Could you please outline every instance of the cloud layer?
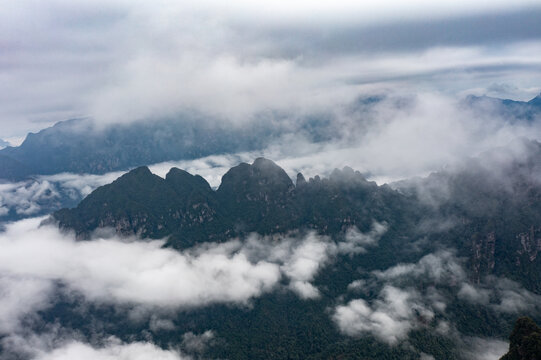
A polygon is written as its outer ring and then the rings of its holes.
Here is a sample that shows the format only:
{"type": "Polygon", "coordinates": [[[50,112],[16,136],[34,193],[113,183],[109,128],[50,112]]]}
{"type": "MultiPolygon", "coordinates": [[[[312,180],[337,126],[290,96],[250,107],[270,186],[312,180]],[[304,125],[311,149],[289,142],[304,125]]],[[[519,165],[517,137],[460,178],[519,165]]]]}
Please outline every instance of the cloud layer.
{"type": "MultiPolygon", "coordinates": [[[[302,298],[318,298],[319,290],[311,283],[318,272],[338,254],[359,249],[359,238],[373,246],[384,231],[384,226],[376,223],[369,234],[361,234],[356,230],[356,237],[337,243],[313,233],[293,235],[289,237],[262,237],[253,235],[244,240],[232,240],[225,243],[208,243],[180,252],[162,247],[165,241],[144,241],[131,238],[104,238],[96,237],[90,241],[76,241],[71,233],[62,233],[54,226],[38,226],[43,218],[32,218],[8,224],[5,231],[0,234],[0,283],[3,289],[0,295],[0,332],[7,333],[19,330],[21,320],[39,310],[49,306],[57,284],[63,284],[66,293],[82,294],[88,301],[112,304],[127,304],[169,309],[200,307],[215,303],[247,304],[249,300],[275,288],[284,280],[288,287],[302,298]]],[[[155,325],[163,327],[168,325],[156,319],[155,325]]]]}
{"type": "Polygon", "coordinates": [[[266,0],[257,6],[247,1],[235,1],[227,6],[215,1],[152,2],[116,0],[95,2],[54,0],[44,4],[29,0],[6,5],[0,17],[0,42],[3,50],[0,56],[0,115],[4,131],[2,138],[18,137],[69,117],[92,116],[100,123],[132,121],[170,115],[182,110],[196,109],[236,121],[244,121],[256,112],[279,109],[291,112],[301,112],[310,109],[333,109],[363,93],[383,88],[448,91],[452,93],[475,92],[501,94],[511,87],[515,96],[525,99],[539,91],[539,3],[532,0],[513,2],[431,2],[422,0],[405,3],[397,1],[362,2],[342,1],[336,4],[299,2],[294,5],[266,0]]]}
{"type": "Polygon", "coordinates": [[[447,308],[449,304],[464,301],[469,305],[477,304],[496,314],[518,316],[523,313],[536,314],[541,313],[541,297],[526,290],[516,283],[505,278],[489,277],[480,285],[471,283],[463,267],[463,260],[456,257],[452,251],[442,250],[422,257],[416,263],[399,264],[382,271],[372,271],[367,278],[357,280],[351,283],[348,288],[354,298],[335,307],[332,316],[339,329],[346,335],[356,337],[370,334],[391,345],[395,345],[407,338],[410,331],[418,329],[428,329],[454,340],[463,347],[463,355],[467,358],[474,358],[482,352],[482,344],[494,343],[494,352],[483,354],[487,359],[498,358],[506,351],[505,341],[491,339],[475,339],[465,337],[458,332],[453,323],[446,319],[452,318],[447,308]],[[367,294],[377,294],[374,298],[367,294]]]}

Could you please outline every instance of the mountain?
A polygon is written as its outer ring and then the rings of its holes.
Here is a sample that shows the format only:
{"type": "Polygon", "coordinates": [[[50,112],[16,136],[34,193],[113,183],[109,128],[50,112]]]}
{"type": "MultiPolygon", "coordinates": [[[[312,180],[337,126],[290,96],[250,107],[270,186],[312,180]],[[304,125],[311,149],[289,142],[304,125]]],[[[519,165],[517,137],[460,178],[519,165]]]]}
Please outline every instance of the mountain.
{"type": "MultiPolygon", "coordinates": [[[[188,116],[178,119],[112,125],[102,129],[97,127],[91,119],[76,119],[60,122],[35,134],[30,133],[19,147],[10,147],[0,150],[0,156],[22,164],[29,171],[15,174],[17,179],[23,179],[27,173],[44,175],[65,172],[101,174],[115,170],[121,170],[133,167],[170,160],[192,159],[214,154],[250,150],[264,144],[258,139],[266,139],[273,136],[266,136],[269,128],[264,127],[241,129],[234,126],[221,126],[221,122],[195,116],[188,116]]],[[[0,178],[7,178],[15,172],[7,173],[0,170],[0,178]]]]}
{"type": "Polygon", "coordinates": [[[473,110],[482,113],[509,119],[515,119],[515,121],[532,121],[541,115],[541,94],[528,101],[518,101],[507,99],[503,99],[486,96],[479,96],[469,95],[464,101],[464,105],[473,110]]]}
{"type": "Polygon", "coordinates": [[[10,145],[10,143],[2,139],[0,139],[0,149],[4,148],[10,145]]]}
{"type": "MultiPolygon", "coordinates": [[[[256,233],[269,236],[271,243],[282,237],[293,237],[313,233],[329,239],[334,259],[324,265],[312,282],[320,291],[316,298],[303,299],[291,292],[277,290],[253,299],[247,308],[218,305],[176,312],[169,316],[176,328],[155,333],[145,322],[135,324],[125,319],[115,309],[101,306],[82,315],[77,300],[63,299],[42,315],[49,322],[60,323],[90,337],[94,330],[91,324],[107,324],[109,333],[124,339],[143,339],[149,332],[154,334],[153,340],[162,347],[171,346],[184,332],[202,333],[210,328],[221,340],[205,350],[205,357],[246,359],[291,358],[318,359],[345,358],[418,359],[421,352],[437,359],[467,359],[462,352],[470,338],[483,337],[504,338],[511,330],[509,326],[519,312],[528,311],[535,320],[540,321],[541,269],[541,185],[537,179],[540,172],[541,144],[534,142],[510,144],[514,151],[500,149],[469,161],[459,168],[435,173],[428,177],[398,184],[378,186],[350,168],[333,171],[328,178],[313,177],[307,180],[299,173],[295,184],[276,163],[263,158],[231,168],[223,177],[219,188],[214,191],[202,177],[174,168],[163,179],[141,166],[93,192],[75,208],[60,210],[52,215],[61,228],[75,231],[81,240],[92,241],[92,232],[102,227],[111,227],[119,234],[166,239],[164,246],[186,251],[208,242],[218,243],[234,239],[245,239],[256,233]],[[357,302],[360,291],[365,302],[380,309],[373,314],[400,328],[394,317],[414,323],[402,345],[391,344],[366,332],[347,337],[338,327],[329,312],[340,303],[357,302]],[[407,291],[387,300],[381,296],[394,287],[407,291]],[[392,302],[405,300],[413,310],[391,307],[392,302]],[[385,230],[373,236],[375,223],[385,230]]],[[[369,317],[358,320],[366,322],[377,321],[369,317]]]]}
{"type": "Polygon", "coordinates": [[[19,161],[7,156],[0,155],[0,167],[2,174],[1,180],[2,179],[10,181],[15,181],[26,178],[33,173],[31,169],[27,166],[19,161]]]}
{"type": "Polygon", "coordinates": [[[270,160],[258,158],[252,164],[242,163],[230,169],[223,177],[219,188],[215,192],[201,176],[194,176],[173,167],[164,179],[152,174],[147,167],[140,167],[122,176],[111,184],[98,188],[73,209],[65,209],[55,212],[53,216],[62,228],[74,229],[80,238],[88,238],[93,231],[101,227],[112,227],[119,233],[126,235],[133,234],[153,238],[169,237],[168,245],[177,248],[184,248],[200,241],[220,241],[254,232],[262,234],[282,233],[299,228],[314,229],[323,234],[331,234],[343,232],[352,225],[365,230],[370,228],[372,221],[393,221],[407,223],[416,212],[396,212],[386,208],[389,204],[399,208],[408,206],[406,197],[386,186],[378,187],[374,182],[369,182],[359,173],[347,168],[342,171],[335,170],[329,179],[315,178],[295,186],[285,171],[270,160]]]}
{"type": "Polygon", "coordinates": [[[152,174],[146,167],[138,168],[124,175],[111,184],[98,188],[73,209],[63,209],[52,214],[60,227],[75,230],[79,238],[88,238],[93,231],[101,227],[111,227],[123,235],[136,234],[143,237],[158,238],[169,236],[168,246],[181,249],[202,241],[221,241],[255,232],[261,234],[285,233],[298,229],[312,229],[323,235],[343,236],[350,227],[355,226],[362,231],[368,231],[373,221],[387,223],[392,230],[405,238],[415,238],[419,223],[445,219],[453,224],[448,231],[438,232],[423,230],[435,241],[457,249],[459,254],[468,258],[471,279],[478,284],[487,275],[506,276],[521,283],[530,290],[541,294],[541,185],[537,181],[537,174],[541,174],[541,143],[527,142],[525,151],[530,155],[520,160],[506,160],[506,165],[501,165],[507,150],[502,149],[472,160],[457,170],[435,173],[424,179],[395,185],[396,190],[367,181],[360,173],[348,168],[336,170],[327,178],[314,177],[306,181],[300,173],[295,186],[284,170],[270,160],[259,158],[252,164],[243,163],[229,170],[223,177],[220,187],[214,192],[204,179],[173,168],[164,179],[152,174]]]}
{"type": "Polygon", "coordinates": [[[534,98],[529,101],[528,102],[529,105],[536,107],[541,107],[541,93],[534,98]]]}
{"type": "MultiPolygon", "coordinates": [[[[295,183],[275,162],[262,158],[233,167],[223,176],[221,185],[215,190],[200,176],[173,167],[163,179],[143,166],[130,171],[111,183],[98,188],[72,209],[63,209],[53,214],[53,219],[62,229],[75,231],[80,241],[94,241],[93,232],[101,228],[112,228],[117,234],[164,240],[163,246],[176,249],[190,259],[206,249],[233,249],[229,256],[264,256],[275,256],[297,248],[295,255],[308,257],[295,265],[281,265],[284,272],[313,264],[310,246],[318,245],[327,251],[327,257],[309,283],[317,292],[307,299],[294,291],[295,281],[285,276],[276,287],[251,299],[246,306],[218,303],[193,308],[169,309],[164,316],[173,325],[158,329],[151,319],[134,321],[115,305],[92,302],[60,292],[49,307],[38,314],[43,323],[53,323],[91,340],[97,329],[123,341],[151,341],[164,349],[176,345],[188,352],[182,342],[183,334],[202,334],[210,329],[217,339],[193,358],[278,359],[320,359],[339,358],[418,359],[423,353],[438,359],[469,359],[466,349],[478,338],[506,338],[516,317],[527,314],[537,321],[541,321],[541,182],[541,143],[520,141],[471,159],[456,168],[443,170],[426,177],[396,184],[379,186],[351,168],[333,171],[327,178],[297,176],[295,183]],[[337,321],[337,308],[360,314],[351,326],[362,331],[348,334],[337,321]],[[380,335],[402,330],[406,333],[395,341],[380,335]],[[248,247],[252,252],[239,254],[238,246],[248,247]],[[307,247],[296,247],[299,241],[307,241],[307,247]]],[[[510,349],[527,349],[529,343],[512,336],[510,349]]],[[[40,321],[32,331],[40,331],[40,321]]]]}
{"type": "Polygon", "coordinates": [[[66,172],[99,174],[172,160],[193,159],[215,154],[221,154],[263,149],[278,138],[293,133],[313,141],[325,141],[338,132],[329,114],[313,114],[290,121],[292,114],[260,114],[248,121],[237,123],[231,120],[215,118],[193,113],[186,113],[170,118],[114,124],[101,127],[89,118],[62,121],[37,133],[30,133],[20,146],[1,149],[0,156],[21,164],[28,170],[16,172],[13,167],[0,167],[0,179],[20,180],[30,175],[45,175],[66,172]]]}
{"type": "Polygon", "coordinates": [[[509,339],[510,341],[509,352],[500,359],[502,360],[536,360],[541,359],[541,328],[535,324],[533,320],[527,317],[522,317],[517,320],[509,339]]]}
{"type": "MultiPolygon", "coordinates": [[[[66,172],[99,174],[167,161],[191,159],[217,154],[231,153],[264,149],[278,140],[291,136],[315,143],[329,141],[355,142],[371,123],[381,115],[378,106],[384,103],[387,110],[400,112],[415,107],[416,97],[407,97],[379,95],[359,98],[336,112],[317,112],[301,115],[272,111],[256,114],[252,118],[237,122],[196,113],[184,113],[161,119],[151,119],[100,126],[88,118],[62,121],[49,128],[28,135],[20,146],[0,149],[0,156],[5,166],[0,167],[0,179],[21,180],[31,175],[45,175],[66,172]],[[343,119],[348,117],[353,120],[345,123],[343,119]]],[[[539,96],[528,102],[470,96],[462,103],[465,108],[486,115],[505,118],[509,121],[532,121],[541,111],[539,96]]]]}

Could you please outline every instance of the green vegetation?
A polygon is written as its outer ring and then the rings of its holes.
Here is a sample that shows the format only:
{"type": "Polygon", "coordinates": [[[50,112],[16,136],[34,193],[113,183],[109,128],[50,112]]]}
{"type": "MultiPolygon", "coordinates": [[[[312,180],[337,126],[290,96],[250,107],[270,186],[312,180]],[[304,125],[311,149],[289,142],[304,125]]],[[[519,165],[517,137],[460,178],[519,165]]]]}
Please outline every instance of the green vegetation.
{"type": "Polygon", "coordinates": [[[522,317],[517,320],[514,328],[509,338],[510,342],[509,352],[500,359],[502,360],[537,360],[541,359],[541,328],[535,324],[533,320],[527,317],[522,317]]]}

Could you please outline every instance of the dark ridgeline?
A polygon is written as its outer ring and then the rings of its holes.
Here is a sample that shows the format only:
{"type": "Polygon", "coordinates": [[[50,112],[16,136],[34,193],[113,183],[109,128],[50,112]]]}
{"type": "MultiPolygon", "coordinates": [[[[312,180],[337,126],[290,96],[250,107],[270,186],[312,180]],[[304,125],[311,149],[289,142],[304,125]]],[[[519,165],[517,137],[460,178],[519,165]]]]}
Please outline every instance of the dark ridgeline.
{"type": "Polygon", "coordinates": [[[328,179],[316,178],[294,184],[285,171],[270,160],[259,158],[251,164],[242,163],[228,171],[223,177],[220,187],[215,192],[202,177],[172,167],[165,179],[151,173],[147,167],[141,167],[131,171],[110,184],[98,188],[86,198],[74,209],[63,209],[53,214],[61,228],[74,229],[79,238],[87,238],[91,232],[100,227],[112,227],[119,233],[125,235],[137,234],[143,237],[158,238],[169,236],[168,245],[177,248],[184,248],[202,241],[222,241],[252,232],[263,234],[281,233],[298,229],[314,229],[323,234],[337,234],[354,225],[365,231],[369,230],[373,221],[407,222],[411,216],[416,216],[417,212],[395,211],[407,207],[407,197],[386,186],[378,186],[350,168],[334,171],[328,179]]]}

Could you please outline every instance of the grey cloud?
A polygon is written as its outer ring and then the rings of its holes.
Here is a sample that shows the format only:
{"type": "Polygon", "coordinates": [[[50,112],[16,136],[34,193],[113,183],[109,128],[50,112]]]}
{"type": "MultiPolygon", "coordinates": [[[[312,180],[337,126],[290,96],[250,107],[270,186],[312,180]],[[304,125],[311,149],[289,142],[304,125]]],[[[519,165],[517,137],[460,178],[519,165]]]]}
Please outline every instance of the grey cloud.
{"type": "Polygon", "coordinates": [[[0,89],[1,116],[6,124],[4,137],[20,136],[28,130],[37,130],[58,120],[89,114],[102,123],[148,119],[197,108],[228,118],[249,118],[251,114],[270,109],[281,109],[289,112],[316,108],[335,109],[362,92],[384,87],[415,89],[422,83],[458,92],[485,85],[507,82],[515,83],[524,96],[524,88],[538,87],[539,50],[531,46],[527,57],[517,57],[512,45],[526,41],[539,41],[539,8],[532,0],[511,4],[501,2],[490,6],[468,3],[420,3],[412,4],[417,11],[407,11],[398,18],[396,8],[404,8],[400,2],[372,7],[348,2],[342,6],[332,6],[331,11],[308,4],[310,11],[293,6],[282,7],[269,3],[278,12],[264,11],[247,2],[237,3],[227,8],[213,2],[188,2],[167,6],[117,0],[113,2],[51,1],[46,4],[24,1],[10,7],[1,15],[3,52],[0,58],[0,75],[3,85],[0,89]],[[455,61],[433,54],[442,48],[448,48],[455,61]],[[468,50],[471,56],[462,60],[456,57],[468,50]],[[306,16],[320,20],[311,26],[306,16]],[[496,64],[503,64],[504,68],[495,69],[496,64]],[[415,64],[425,67],[415,69],[415,64]]]}
{"type": "Polygon", "coordinates": [[[427,18],[393,22],[385,22],[368,25],[362,22],[341,24],[334,23],[313,25],[309,24],[287,24],[274,27],[270,26],[254,32],[243,31],[249,42],[265,38],[270,47],[267,51],[268,55],[279,54],[293,58],[300,56],[310,59],[331,57],[335,54],[409,51],[433,47],[478,45],[531,40],[538,39],[541,28],[538,19],[541,14],[541,8],[537,6],[508,11],[456,16],[433,19],[427,18]]]}
{"type": "Polygon", "coordinates": [[[213,331],[208,330],[200,334],[195,334],[192,332],[185,333],[182,337],[182,345],[187,351],[191,352],[200,353],[204,351],[206,347],[214,341],[215,335],[213,331]]]}
{"type": "Polygon", "coordinates": [[[448,250],[442,250],[433,254],[429,254],[421,258],[417,263],[399,264],[384,271],[373,271],[375,277],[383,281],[398,280],[405,278],[419,278],[430,279],[439,283],[446,283],[466,280],[466,274],[459,261],[455,256],[453,252],[448,250]]]}
{"type": "Polygon", "coordinates": [[[513,314],[519,314],[524,312],[535,313],[541,312],[541,296],[524,289],[520,284],[505,278],[489,277],[485,279],[485,284],[479,285],[468,284],[466,283],[462,285],[457,295],[459,298],[472,303],[484,305],[490,307],[498,312],[513,314]]]}
{"type": "Polygon", "coordinates": [[[367,248],[376,246],[382,235],[387,231],[388,227],[387,223],[382,223],[374,222],[371,229],[368,233],[362,233],[355,227],[350,228],[346,231],[345,238],[345,242],[338,242],[338,252],[352,255],[367,252],[367,248]]]}

